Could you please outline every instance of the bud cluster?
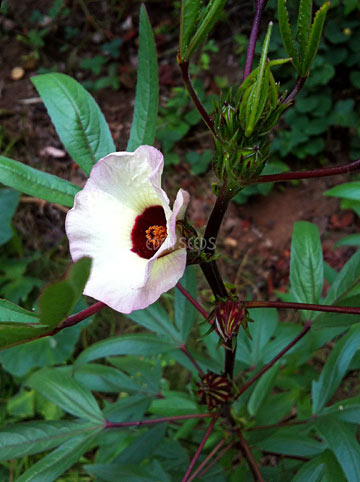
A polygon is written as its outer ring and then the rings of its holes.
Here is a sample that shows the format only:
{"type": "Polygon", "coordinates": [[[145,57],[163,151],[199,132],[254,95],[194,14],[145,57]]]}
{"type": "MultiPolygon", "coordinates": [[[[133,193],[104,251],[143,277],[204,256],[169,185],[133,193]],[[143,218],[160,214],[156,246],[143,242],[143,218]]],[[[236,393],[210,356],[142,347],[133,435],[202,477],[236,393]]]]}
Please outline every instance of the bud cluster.
{"type": "Polygon", "coordinates": [[[292,59],[282,59],[270,61],[266,58],[270,39],[272,24],[270,24],[265,40],[259,66],[251,72],[241,85],[236,90],[231,88],[219,101],[215,106],[214,121],[216,152],[216,159],[215,168],[218,178],[223,181],[228,178],[233,186],[244,187],[249,181],[260,174],[265,164],[269,152],[270,142],[268,134],[277,123],[281,115],[290,105],[285,99],[286,94],[280,95],[279,90],[279,83],[276,83],[271,70],[273,66],[288,62],[292,59]]]}

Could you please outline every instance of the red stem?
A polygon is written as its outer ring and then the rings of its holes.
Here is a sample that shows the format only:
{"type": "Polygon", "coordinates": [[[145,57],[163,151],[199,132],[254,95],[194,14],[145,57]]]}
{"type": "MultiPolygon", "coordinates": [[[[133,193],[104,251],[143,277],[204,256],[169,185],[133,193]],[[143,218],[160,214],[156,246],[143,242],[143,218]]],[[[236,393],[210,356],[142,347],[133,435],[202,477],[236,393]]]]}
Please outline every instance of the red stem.
{"type": "Polygon", "coordinates": [[[209,315],[204,309],[191,295],[179,282],[176,286],[179,290],[187,299],[199,312],[205,319],[207,319],[209,315]]]}
{"type": "Polygon", "coordinates": [[[191,80],[189,74],[189,65],[188,61],[178,59],[178,61],[183,80],[184,83],[189,94],[200,114],[205,123],[214,136],[216,138],[216,134],[212,120],[206,111],[200,100],[197,95],[192,85],[191,80]]]}
{"type": "Polygon", "coordinates": [[[191,362],[198,371],[202,378],[205,375],[203,371],[199,365],[188,350],[185,344],[184,344],[179,347],[179,348],[184,354],[191,362]]]}
{"type": "Polygon", "coordinates": [[[253,184],[261,183],[274,182],[297,180],[303,179],[324,177],[346,173],[358,170],[360,169],[360,159],[350,163],[339,166],[321,169],[310,170],[306,171],[301,171],[291,172],[269,175],[264,175],[257,178],[252,181],[253,184]]]}
{"type": "Polygon", "coordinates": [[[211,469],[223,456],[226,452],[234,446],[234,442],[231,442],[230,444],[226,446],[210,464],[199,474],[199,477],[203,477],[203,475],[211,469]]]}
{"type": "Polygon", "coordinates": [[[252,378],[240,388],[239,392],[235,398],[236,399],[238,398],[254,383],[267,371],[288,351],[299,341],[304,337],[311,327],[311,322],[307,321],[302,331],[282,350],[252,378]]]}
{"type": "MultiPolygon", "coordinates": [[[[52,336],[56,334],[65,328],[73,326],[96,313],[106,306],[103,302],[98,302],[76,314],[69,317],[63,321],[60,325],[49,331],[40,335],[34,336],[33,338],[23,341],[19,341],[5,347],[8,348],[43,338],[48,336],[52,336]]],[[[32,325],[36,326],[36,322],[32,325]]]]}
{"type": "Polygon", "coordinates": [[[250,74],[252,67],[257,39],[263,10],[268,0],[256,0],[256,9],[250,34],[245,64],[243,80],[250,74]]]}
{"type": "Polygon", "coordinates": [[[321,305],[302,303],[283,302],[261,301],[245,301],[241,304],[249,309],[268,307],[300,310],[301,309],[313,311],[325,312],[342,313],[360,315],[360,307],[349,307],[335,306],[321,305]]]}
{"type": "Polygon", "coordinates": [[[215,415],[211,413],[203,413],[201,414],[192,414],[184,415],[154,419],[145,420],[128,422],[115,422],[105,421],[105,428],[118,428],[134,426],[138,427],[139,426],[156,424],[161,423],[172,422],[182,420],[192,419],[199,418],[211,418],[215,415]]]}
{"type": "Polygon", "coordinates": [[[245,457],[246,458],[250,469],[253,474],[254,478],[254,480],[258,480],[260,482],[265,482],[263,478],[259,468],[252,454],[248,444],[247,443],[246,439],[245,439],[240,431],[238,431],[238,435],[240,439],[241,447],[245,457]]]}
{"type": "Polygon", "coordinates": [[[287,96],[283,102],[283,104],[285,104],[289,102],[294,100],[303,87],[306,81],[307,77],[299,77],[296,82],[295,86],[291,93],[287,96]]]}
{"type": "Polygon", "coordinates": [[[220,441],[199,466],[193,473],[187,482],[191,482],[199,473],[206,465],[208,462],[217,452],[224,444],[225,443],[225,439],[224,439],[220,441]]]}
{"type": "Polygon", "coordinates": [[[188,482],[188,478],[201,453],[204,446],[211,433],[216,422],[220,414],[216,414],[213,418],[201,442],[189,466],[182,480],[182,482],[188,482]]]}

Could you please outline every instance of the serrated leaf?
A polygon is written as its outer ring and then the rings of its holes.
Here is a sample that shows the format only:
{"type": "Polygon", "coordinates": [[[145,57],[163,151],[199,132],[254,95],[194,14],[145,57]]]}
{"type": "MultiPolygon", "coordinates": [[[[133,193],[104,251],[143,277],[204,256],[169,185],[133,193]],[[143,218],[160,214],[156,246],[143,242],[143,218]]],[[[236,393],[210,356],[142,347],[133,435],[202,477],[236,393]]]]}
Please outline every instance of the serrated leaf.
{"type": "MultiPolygon", "coordinates": [[[[293,233],[291,245],[290,274],[291,290],[297,302],[305,303],[318,304],[323,284],[324,273],[322,250],[318,228],[314,224],[302,221],[295,223],[293,233]]],[[[315,313],[306,311],[303,315],[308,319],[312,319],[315,313]]]]}
{"type": "Polygon", "coordinates": [[[83,258],[72,265],[67,276],[63,281],[57,282],[47,287],[42,294],[39,301],[40,309],[40,323],[46,324],[51,327],[55,327],[69,316],[82,293],[90,273],[91,265],[91,258],[83,258]]]}
{"type": "Polygon", "coordinates": [[[71,377],[55,369],[50,369],[46,368],[38,371],[31,375],[27,381],[28,385],[61,408],[63,410],[77,417],[84,418],[96,422],[103,422],[104,418],[102,413],[92,393],[71,377]]]}
{"type": "Polygon", "coordinates": [[[299,64],[299,58],[295,43],[292,36],[286,4],[286,0],[278,0],[278,12],[279,26],[282,39],[285,49],[289,57],[293,58],[293,63],[299,74],[300,65],[299,64]]]}
{"type": "Polygon", "coordinates": [[[19,162],[0,155],[0,183],[24,193],[47,201],[71,207],[73,206],[74,196],[81,189],[71,183],[56,176],[38,170],[19,162]]]}
{"type": "Polygon", "coordinates": [[[223,9],[226,3],[226,0],[210,0],[203,13],[199,22],[199,24],[195,34],[191,40],[190,44],[184,53],[183,60],[188,61],[192,55],[198,49],[201,44],[206,38],[221,15],[223,9]]]}
{"type": "Polygon", "coordinates": [[[304,58],[306,48],[310,32],[311,23],[312,17],[312,0],[300,0],[299,10],[298,14],[297,33],[297,37],[299,41],[300,53],[300,57],[304,58]]]}
{"type": "Polygon", "coordinates": [[[153,145],[155,136],[157,114],[158,110],[158,69],[155,42],[150,22],[144,5],[142,5],[140,12],[139,43],[138,64],[136,93],[134,111],[127,151],[134,151],[138,146],[146,144],[153,145]]]}
{"type": "Polygon", "coordinates": [[[46,107],[49,115],[61,140],[69,154],[85,173],[89,174],[93,165],[101,158],[110,153],[115,151],[115,146],[107,123],[99,107],[91,95],[74,79],[62,73],[48,73],[32,77],[31,79],[46,107]]]}
{"type": "Polygon", "coordinates": [[[360,481],[360,446],[356,438],[355,432],[351,425],[337,421],[330,417],[317,419],[315,425],[319,433],[324,439],[328,445],[328,447],[335,455],[346,476],[348,481],[360,481]]]}
{"type": "Polygon", "coordinates": [[[147,356],[156,355],[178,349],[177,345],[154,335],[148,334],[137,334],[135,335],[126,335],[107,339],[96,343],[86,349],[80,354],[75,363],[76,366],[104,357],[120,355],[130,355],[137,354],[143,356],[147,356]]]}
{"type": "Polygon", "coordinates": [[[187,49],[198,20],[201,4],[201,0],[182,0],[181,4],[180,27],[179,43],[180,57],[182,59],[187,49]]]}
{"type": "Polygon", "coordinates": [[[22,475],[17,480],[17,482],[52,482],[59,479],[58,477],[79,460],[82,454],[88,450],[93,445],[95,437],[98,433],[100,429],[95,429],[92,434],[80,435],[69,440],[64,443],[52,452],[33,465],[22,475]]]}
{"type": "Polygon", "coordinates": [[[6,427],[0,428],[0,460],[7,460],[26,456],[49,450],[76,436],[93,431],[96,427],[92,424],[73,421],[62,420],[60,421],[38,421],[22,423],[6,427]]]}
{"type": "Polygon", "coordinates": [[[334,393],[347,371],[353,357],[358,350],[360,345],[360,323],[351,327],[348,333],[339,340],[330,355],[322,371],[318,381],[313,381],[312,388],[313,413],[318,414],[334,393]]]}
{"type": "Polygon", "coordinates": [[[304,57],[301,62],[301,74],[304,78],[309,72],[313,61],[317,53],[320,41],[327,12],[330,6],[330,2],[325,2],[319,9],[316,13],[312,26],[308,42],[306,48],[305,52],[304,57]]]}

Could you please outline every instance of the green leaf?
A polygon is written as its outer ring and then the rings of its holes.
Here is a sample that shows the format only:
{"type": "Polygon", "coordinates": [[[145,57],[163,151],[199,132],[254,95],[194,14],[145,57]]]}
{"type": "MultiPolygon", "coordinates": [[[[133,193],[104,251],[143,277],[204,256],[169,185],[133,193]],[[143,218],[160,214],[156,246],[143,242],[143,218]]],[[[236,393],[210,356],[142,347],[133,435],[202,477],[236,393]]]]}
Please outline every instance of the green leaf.
{"type": "Polygon", "coordinates": [[[136,395],[128,397],[124,398],[121,398],[115,402],[109,405],[104,409],[104,413],[107,420],[113,422],[135,421],[141,419],[150,406],[151,400],[149,397],[145,397],[142,395],[136,395]]]}
{"type": "Polygon", "coordinates": [[[335,247],[346,246],[360,246],[360,234],[358,233],[354,233],[356,234],[351,234],[343,238],[335,244],[335,247]]]}
{"type": "Polygon", "coordinates": [[[320,482],[324,473],[325,465],[321,455],[303,464],[301,469],[297,472],[295,476],[292,480],[292,482],[320,482]]]}
{"type": "Polygon", "coordinates": [[[201,0],[182,0],[181,5],[180,28],[179,42],[180,50],[180,58],[182,59],[187,49],[198,20],[201,4],[201,0]]]}
{"type": "Polygon", "coordinates": [[[36,323],[39,321],[38,316],[34,313],[12,303],[6,300],[0,299],[0,322],[28,323],[36,323]]]}
{"type": "MultiPolygon", "coordinates": [[[[252,365],[257,365],[262,363],[264,355],[264,349],[273,335],[278,325],[278,315],[276,309],[268,308],[256,308],[258,309],[249,310],[249,316],[254,322],[249,324],[249,331],[252,339],[249,344],[250,354],[248,361],[249,366],[252,365]]],[[[243,339],[247,339],[248,335],[242,330],[239,336],[243,339]]]]}
{"type": "Polygon", "coordinates": [[[40,309],[40,322],[48,325],[51,327],[55,327],[69,316],[80,297],[84,289],[86,283],[89,276],[92,262],[90,258],[83,258],[72,265],[67,276],[63,281],[57,282],[47,287],[44,291],[39,301],[40,309]]]}
{"type": "Polygon", "coordinates": [[[306,47],[308,40],[310,32],[311,23],[312,17],[312,0],[300,0],[297,28],[297,37],[299,41],[300,53],[301,58],[304,58],[306,47]]]}
{"type": "Polygon", "coordinates": [[[157,460],[154,460],[144,465],[134,464],[100,464],[86,465],[85,468],[89,473],[97,478],[96,480],[107,482],[113,482],[116,480],[130,482],[171,482],[169,476],[165,473],[160,464],[157,460]]]}
{"type": "Polygon", "coordinates": [[[66,206],[72,207],[75,195],[80,189],[79,187],[54,175],[49,174],[38,170],[19,162],[0,155],[0,182],[16,190],[35,197],[51,202],[60,204],[66,206]]]}
{"type": "MultiPolygon", "coordinates": [[[[29,372],[35,368],[62,364],[71,357],[80,334],[83,328],[91,322],[91,317],[82,322],[59,332],[53,336],[48,336],[25,344],[0,351],[0,362],[5,370],[17,377],[25,377],[29,372]]],[[[81,299],[72,312],[76,313],[87,307],[86,303],[81,299]]]]}
{"type": "Polygon", "coordinates": [[[57,478],[75,463],[76,463],[83,453],[90,449],[94,442],[94,440],[100,429],[96,429],[90,434],[77,436],[67,441],[52,452],[33,465],[22,475],[17,480],[17,482],[52,482],[59,479],[57,478]]]}
{"type": "Polygon", "coordinates": [[[195,402],[185,393],[172,391],[163,391],[164,398],[160,399],[153,400],[148,412],[161,416],[172,416],[195,413],[199,413],[200,411],[197,406],[195,402]]]}
{"type": "Polygon", "coordinates": [[[147,144],[153,146],[155,135],[157,114],[158,110],[158,71],[156,50],[154,38],[150,22],[144,5],[142,5],[140,12],[139,43],[138,64],[136,92],[134,111],[129,141],[127,147],[127,151],[133,151],[141,145],[147,144]]]}
{"type": "Polygon", "coordinates": [[[257,446],[262,449],[280,454],[304,457],[311,457],[320,454],[326,447],[326,446],[311,438],[298,432],[296,433],[289,430],[280,430],[272,435],[272,436],[257,443],[257,446]]]}
{"type": "Polygon", "coordinates": [[[34,454],[51,449],[74,437],[94,430],[94,425],[73,421],[62,420],[60,421],[39,421],[29,422],[3,427],[0,431],[0,460],[7,460],[34,454]]]}
{"type": "Polygon", "coordinates": [[[352,426],[348,424],[339,422],[331,417],[320,418],[314,422],[319,433],[324,439],[328,445],[328,447],[335,455],[348,481],[360,481],[360,446],[356,438],[355,432],[352,426]]]}
{"type": "Polygon", "coordinates": [[[30,325],[19,322],[0,322],[0,349],[3,349],[11,347],[21,343],[24,343],[40,336],[45,335],[48,330],[48,325],[42,325],[33,321],[34,324],[30,325]]]}
{"type": "Polygon", "coordinates": [[[313,413],[318,414],[334,393],[347,371],[353,357],[359,348],[360,342],[360,323],[351,327],[348,333],[339,340],[330,355],[322,371],[318,381],[313,381],[312,388],[313,413]]]}
{"type": "MultiPolygon", "coordinates": [[[[359,323],[359,315],[356,315],[348,313],[327,313],[318,313],[315,315],[313,328],[316,330],[324,328],[328,328],[341,327],[348,328],[354,324],[359,323]]],[[[360,295],[355,295],[347,297],[336,302],[336,306],[353,307],[360,307],[360,295]]]]}
{"type": "Polygon", "coordinates": [[[266,398],[270,397],[271,392],[274,386],[277,375],[280,367],[280,363],[277,363],[265,373],[261,377],[257,382],[252,392],[247,405],[248,410],[251,417],[255,417],[261,406],[266,398]]]}
{"type": "Polygon", "coordinates": [[[8,242],[12,238],[13,234],[11,227],[11,220],[17,208],[19,200],[20,194],[19,192],[11,189],[0,189],[0,246],[1,246],[8,242]]]}
{"type": "Polygon", "coordinates": [[[352,182],[345,183],[334,187],[326,191],[325,191],[324,195],[328,196],[344,198],[350,200],[360,201],[360,181],[354,181],[352,182]]]}
{"type": "Polygon", "coordinates": [[[278,0],[278,15],[280,31],[283,43],[286,51],[289,57],[293,58],[293,63],[298,73],[300,69],[298,52],[297,51],[292,35],[286,5],[286,0],[278,0]]]}
{"type": "Polygon", "coordinates": [[[89,390],[86,389],[75,380],[69,376],[56,369],[45,368],[38,371],[31,375],[27,381],[29,386],[54,403],[65,411],[77,417],[84,418],[93,421],[101,423],[104,419],[101,411],[95,399],[89,390]]]}
{"type": "Polygon", "coordinates": [[[159,444],[163,441],[166,433],[166,424],[159,424],[159,425],[152,427],[143,434],[138,437],[131,445],[124,450],[115,458],[114,463],[139,463],[146,458],[151,457],[153,453],[156,449],[159,444]]]}
{"type": "Polygon", "coordinates": [[[315,57],[316,56],[320,41],[327,12],[330,6],[330,2],[325,2],[319,9],[316,13],[312,26],[309,39],[306,48],[305,52],[304,57],[301,63],[301,74],[304,78],[309,72],[312,64],[315,57]]]}
{"type": "Polygon", "coordinates": [[[191,40],[190,44],[186,50],[185,54],[183,56],[182,60],[188,61],[194,52],[198,49],[201,44],[206,38],[221,15],[223,9],[226,3],[226,0],[210,0],[203,13],[197,29],[195,34],[191,40]]]}
{"type": "Polygon", "coordinates": [[[360,397],[353,397],[348,399],[343,400],[323,409],[319,417],[328,416],[340,421],[360,425],[360,397]]]}
{"type": "Polygon", "coordinates": [[[89,174],[92,167],[99,159],[110,153],[115,151],[115,146],[107,123],[97,104],[90,94],[74,79],[62,73],[48,73],[32,77],[31,79],[45,105],[57,132],[66,149],[75,162],[82,168],[85,173],[89,174]]]}
{"type": "Polygon", "coordinates": [[[173,325],[166,311],[159,302],[158,302],[151,305],[147,308],[143,310],[137,310],[126,316],[132,320],[148,329],[157,333],[161,336],[166,337],[175,342],[181,344],[179,339],[180,335],[173,325]]]}
{"type": "Polygon", "coordinates": [[[337,304],[358,282],[360,278],[360,250],[351,257],[338,274],[336,278],[329,291],[324,303],[330,305],[337,304]]]}
{"type": "Polygon", "coordinates": [[[127,355],[138,354],[144,356],[158,355],[158,354],[168,352],[178,348],[177,344],[172,343],[157,336],[149,334],[136,334],[134,335],[126,335],[107,339],[96,343],[86,349],[80,354],[75,363],[76,366],[101,358],[116,355],[127,355]]]}
{"type": "MultiPolygon", "coordinates": [[[[291,245],[290,274],[291,290],[297,302],[318,304],[323,284],[324,273],[321,243],[318,228],[313,224],[303,221],[295,222],[291,245]]],[[[305,317],[310,320],[315,315],[311,312],[305,312],[305,317]]]]}
{"type": "MultiPolygon", "coordinates": [[[[185,343],[189,335],[195,320],[196,312],[195,308],[177,288],[175,294],[174,308],[175,314],[175,322],[181,333],[181,341],[185,343]]],[[[183,276],[179,282],[190,294],[194,298],[196,299],[196,285],[195,270],[193,266],[188,266],[183,276]]]]}

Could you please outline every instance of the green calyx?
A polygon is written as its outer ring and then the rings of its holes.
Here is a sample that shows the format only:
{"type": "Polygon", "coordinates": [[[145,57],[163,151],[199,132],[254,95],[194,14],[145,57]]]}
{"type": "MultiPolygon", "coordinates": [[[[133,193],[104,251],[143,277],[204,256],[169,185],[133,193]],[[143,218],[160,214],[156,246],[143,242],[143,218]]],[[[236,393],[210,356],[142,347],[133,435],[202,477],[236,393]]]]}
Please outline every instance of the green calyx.
{"type": "Polygon", "coordinates": [[[231,88],[219,101],[215,106],[214,120],[216,152],[215,172],[220,180],[225,180],[238,191],[261,173],[267,159],[270,145],[269,133],[278,122],[282,113],[289,107],[289,103],[284,102],[285,94],[279,95],[279,84],[275,82],[271,69],[273,67],[290,61],[292,59],[280,59],[269,61],[267,55],[272,27],[270,22],[259,64],[236,90],[231,88]]]}

